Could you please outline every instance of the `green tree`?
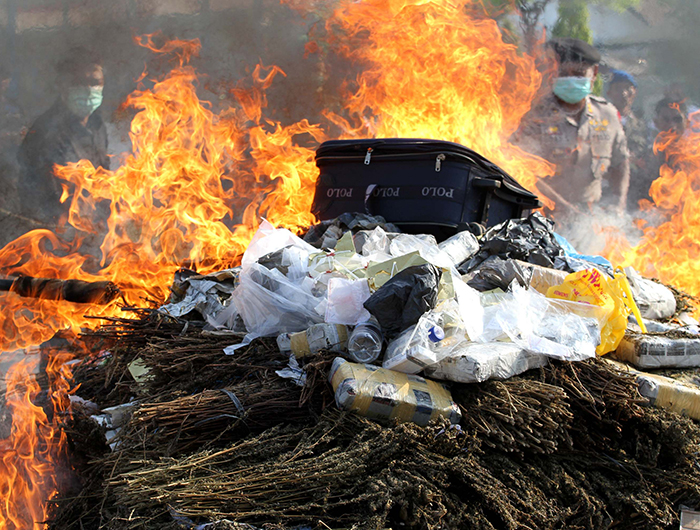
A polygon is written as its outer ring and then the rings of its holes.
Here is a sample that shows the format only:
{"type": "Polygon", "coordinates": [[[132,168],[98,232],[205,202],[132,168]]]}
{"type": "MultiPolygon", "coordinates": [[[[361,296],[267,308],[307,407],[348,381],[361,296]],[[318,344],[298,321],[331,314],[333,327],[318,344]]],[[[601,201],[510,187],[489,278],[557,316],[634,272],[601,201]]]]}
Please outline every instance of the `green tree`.
{"type": "MultiPolygon", "coordinates": [[[[558,17],[551,34],[555,37],[569,37],[578,39],[593,44],[593,39],[590,27],[590,16],[588,8],[588,4],[586,0],[561,0],[558,6],[558,17]]],[[[592,92],[597,95],[602,95],[603,91],[603,81],[601,76],[596,81],[592,92]]]]}
{"type": "MultiPolygon", "coordinates": [[[[622,11],[639,5],[642,0],[560,0],[558,7],[559,16],[553,32],[555,36],[569,36],[582,39],[588,42],[592,41],[590,31],[588,5],[595,5],[608,7],[618,11],[622,11]]],[[[526,52],[531,52],[541,36],[539,32],[541,25],[542,17],[547,6],[555,2],[552,0],[485,0],[485,6],[492,16],[497,19],[502,19],[507,13],[517,12],[520,20],[520,27],[523,35],[522,44],[526,52]]],[[[669,1],[680,1],[678,0],[665,0],[669,1]]]]}
{"type": "Polygon", "coordinates": [[[592,45],[593,40],[590,25],[590,17],[586,0],[567,0],[560,2],[558,8],[558,18],[552,30],[553,37],[570,37],[582,40],[592,45]]]}

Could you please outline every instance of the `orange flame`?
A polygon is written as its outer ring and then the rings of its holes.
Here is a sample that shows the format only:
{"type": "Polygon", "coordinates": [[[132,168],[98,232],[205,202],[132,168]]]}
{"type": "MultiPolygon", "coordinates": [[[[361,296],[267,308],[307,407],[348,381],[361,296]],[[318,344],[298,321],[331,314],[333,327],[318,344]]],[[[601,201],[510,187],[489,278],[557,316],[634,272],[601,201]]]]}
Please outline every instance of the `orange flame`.
{"type": "Polygon", "coordinates": [[[343,2],[326,23],[330,44],[338,52],[364,67],[353,93],[344,94],[351,123],[327,111],[326,116],[342,127],[347,137],[392,137],[441,139],[464,144],[485,156],[514,176],[525,186],[532,189],[539,178],[552,174],[552,165],[510,144],[507,139],[516,131],[522,117],[528,111],[541,83],[542,77],[536,69],[534,59],[520,54],[515,45],[504,42],[499,28],[494,20],[469,16],[466,9],[479,3],[471,1],[366,0],[361,2],[343,2]]]}
{"type": "Polygon", "coordinates": [[[670,132],[660,134],[655,143],[655,152],[665,155],[666,163],[661,166],[659,177],[651,184],[650,195],[654,202],[643,204],[646,215],[663,219],[656,225],[643,226],[643,238],[633,247],[624,236],[609,239],[605,255],[614,262],[632,266],[646,277],[655,277],[668,284],[676,286],[695,296],[700,296],[700,134],[689,128],[681,138],[670,132]]]}
{"type": "MultiPolygon", "coordinates": [[[[46,503],[58,493],[60,466],[66,443],[66,436],[57,426],[57,421],[49,419],[44,409],[34,403],[41,390],[34,376],[38,362],[23,360],[13,365],[7,373],[6,405],[13,416],[11,435],[0,447],[0,528],[10,530],[25,530],[42,528],[47,516],[46,503]]],[[[50,382],[54,383],[51,395],[51,403],[55,410],[66,410],[67,404],[69,371],[64,363],[70,356],[58,355],[51,358],[46,370],[50,382]]]]}

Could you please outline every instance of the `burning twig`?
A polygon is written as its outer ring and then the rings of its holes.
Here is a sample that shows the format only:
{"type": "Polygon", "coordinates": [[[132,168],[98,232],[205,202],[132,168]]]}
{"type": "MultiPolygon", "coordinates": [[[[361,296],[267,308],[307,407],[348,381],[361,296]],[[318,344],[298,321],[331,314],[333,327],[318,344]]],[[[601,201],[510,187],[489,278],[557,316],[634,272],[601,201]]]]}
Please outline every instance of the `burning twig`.
{"type": "Polygon", "coordinates": [[[68,280],[37,278],[26,276],[21,276],[11,279],[0,279],[0,291],[6,291],[13,292],[19,296],[52,300],[63,300],[76,303],[95,304],[106,305],[115,299],[120,293],[119,288],[111,281],[88,282],[80,280],[68,280]]]}

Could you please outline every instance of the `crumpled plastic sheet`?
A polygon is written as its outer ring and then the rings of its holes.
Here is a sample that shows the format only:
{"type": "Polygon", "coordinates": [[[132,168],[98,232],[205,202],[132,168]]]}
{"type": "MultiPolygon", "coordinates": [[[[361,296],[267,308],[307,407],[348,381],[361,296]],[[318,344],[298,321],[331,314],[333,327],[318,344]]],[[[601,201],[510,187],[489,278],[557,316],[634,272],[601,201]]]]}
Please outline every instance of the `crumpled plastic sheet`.
{"type": "Polygon", "coordinates": [[[596,307],[578,303],[560,300],[551,300],[536,291],[524,289],[515,281],[501,303],[486,307],[484,311],[484,330],[478,342],[490,342],[507,339],[529,351],[568,361],[577,361],[595,357],[596,349],[601,340],[600,326],[596,318],[580,316],[596,307]]]}
{"type": "Polygon", "coordinates": [[[304,236],[303,240],[317,248],[327,248],[332,249],[345,232],[349,230],[355,232],[362,230],[372,230],[379,226],[387,232],[401,232],[397,226],[387,222],[382,216],[373,216],[363,213],[345,213],[335,219],[324,221],[311,227],[304,236]]]}
{"type": "Polygon", "coordinates": [[[349,279],[335,277],[337,278],[331,278],[328,284],[328,302],[326,307],[325,320],[328,323],[348,325],[354,326],[369,319],[371,314],[363,307],[364,302],[370,298],[371,294],[368,283],[366,279],[353,280],[349,279]]]}
{"type": "Polygon", "coordinates": [[[247,330],[254,338],[278,335],[282,333],[301,331],[313,324],[322,322],[325,311],[325,293],[314,293],[314,280],[309,277],[292,280],[276,269],[270,269],[255,262],[241,273],[239,285],[232,294],[232,300],[244,322],[247,330]],[[323,306],[323,312],[319,311],[323,306]]]}
{"type": "Polygon", "coordinates": [[[241,266],[244,271],[250,265],[257,262],[262,257],[288,247],[295,247],[306,252],[308,255],[317,251],[317,249],[307,243],[287,229],[275,228],[272,224],[264,219],[253,237],[242,258],[241,266]]]}
{"type": "Polygon", "coordinates": [[[306,384],[307,376],[306,372],[301,367],[297,359],[294,354],[290,354],[289,359],[289,363],[287,367],[281,370],[277,370],[276,373],[279,377],[290,380],[298,386],[302,387],[306,384]]]}
{"type": "Polygon", "coordinates": [[[637,271],[630,266],[625,269],[632,293],[642,316],[642,317],[652,319],[662,319],[669,318],[675,314],[677,305],[673,292],[663,285],[641,277],[637,271]]]}
{"type": "Polygon", "coordinates": [[[537,212],[524,219],[512,219],[495,226],[488,230],[481,240],[481,250],[473,257],[462,265],[459,270],[463,274],[470,272],[490,256],[498,256],[504,259],[515,259],[554,269],[555,259],[565,257],[565,252],[556,240],[554,234],[554,222],[537,212]]]}
{"type": "Polygon", "coordinates": [[[234,291],[241,268],[237,267],[206,276],[195,275],[185,278],[177,282],[177,293],[182,293],[178,296],[173,288],[172,302],[158,308],[160,313],[175,317],[182,317],[190,314],[195,311],[199,313],[210,324],[214,322],[230,303],[230,295],[234,291]]]}
{"type": "Polygon", "coordinates": [[[497,256],[490,256],[469,273],[469,278],[467,284],[478,291],[482,292],[497,289],[507,290],[513,281],[517,281],[521,286],[526,287],[530,285],[530,281],[532,277],[532,271],[525,269],[514,260],[504,260],[497,256]]]}

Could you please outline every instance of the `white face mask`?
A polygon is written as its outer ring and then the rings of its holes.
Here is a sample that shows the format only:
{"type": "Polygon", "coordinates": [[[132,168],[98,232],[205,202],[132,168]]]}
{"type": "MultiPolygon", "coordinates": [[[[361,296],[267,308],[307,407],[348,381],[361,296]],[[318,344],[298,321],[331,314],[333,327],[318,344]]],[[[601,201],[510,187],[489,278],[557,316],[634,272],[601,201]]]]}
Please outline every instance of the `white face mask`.
{"type": "Polygon", "coordinates": [[[75,86],[68,88],[66,100],[66,105],[72,113],[81,118],[89,117],[101,104],[103,99],[103,86],[75,86]]]}

